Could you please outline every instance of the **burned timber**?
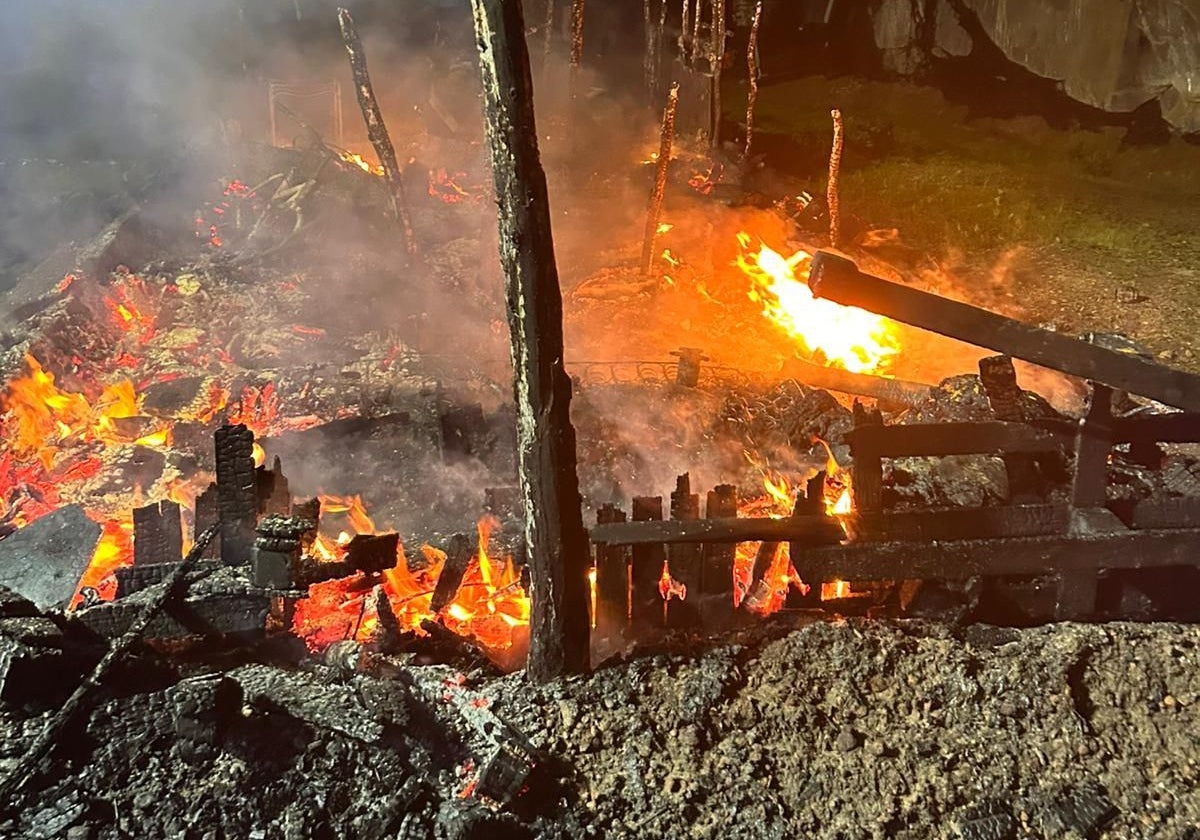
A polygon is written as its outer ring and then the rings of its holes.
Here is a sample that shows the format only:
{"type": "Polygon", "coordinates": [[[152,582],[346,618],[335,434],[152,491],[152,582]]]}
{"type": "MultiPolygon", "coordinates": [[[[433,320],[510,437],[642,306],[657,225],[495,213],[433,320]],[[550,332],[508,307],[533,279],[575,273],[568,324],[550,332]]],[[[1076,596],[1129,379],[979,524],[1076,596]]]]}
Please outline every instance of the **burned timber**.
{"type": "Polygon", "coordinates": [[[645,1],[644,105],[655,115],[635,158],[582,165],[583,135],[621,119],[621,108],[590,103],[583,2],[545,4],[542,61],[531,61],[522,3],[471,0],[487,142],[469,141],[450,112],[432,98],[420,119],[440,121],[440,140],[391,112],[350,11],[336,17],[377,167],[332,139],[270,93],[273,142],[281,120],[299,132],[290,149],[225,140],[221,174],[193,187],[186,204],[149,197],[82,246],[66,245],[24,276],[5,306],[0,532],[0,837],[712,837],[1196,838],[1200,621],[1200,376],[1165,366],[1119,335],[1076,337],[944,295],[926,263],[852,217],[837,185],[852,126],[836,108],[825,199],[751,159],[760,26],[770,27],[771,5],[752,8],[745,143],[726,143],[721,80],[732,54],[725,1],[683,3],[677,61],[669,61],[668,3],[645,1]],[[604,211],[614,230],[603,242],[557,221],[604,211]],[[560,101],[533,112],[534,63],[539,87],[564,75],[560,101]]]}

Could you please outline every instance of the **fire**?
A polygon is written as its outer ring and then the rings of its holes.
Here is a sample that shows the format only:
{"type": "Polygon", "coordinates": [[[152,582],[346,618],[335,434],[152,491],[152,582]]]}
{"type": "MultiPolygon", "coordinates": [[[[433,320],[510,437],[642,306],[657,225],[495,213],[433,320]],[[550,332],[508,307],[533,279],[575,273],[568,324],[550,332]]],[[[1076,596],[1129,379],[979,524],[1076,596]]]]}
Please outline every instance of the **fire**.
{"type": "Polygon", "coordinates": [[[661,576],[659,582],[659,591],[665,603],[675,596],[681,600],[685,600],[687,596],[687,588],[685,584],[671,577],[668,563],[664,562],[661,576]]]}
{"type": "Polygon", "coordinates": [[[848,582],[841,580],[821,584],[821,601],[843,599],[849,597],[852,593],[850,585],[848,582]]]}
{"type": "Polygon", "coordinates": [[[116,580],[113,573],[117,568],[133,564],[133,524],[130,520],[109,520],[103,523],[103,529],[88,567],[78,584],[76,595],[77,600],[84,587],[95,588],[103,599],[110,600],[116,596],[116,580]]]}
{"type": "Polygon", "coordinates": [[[889,320],[863,310],[814,297],[806,281],[812,255],[801,250],[786,258],[760,241],[757,252],[752,251],[752,237],[744,232],[738,234],[740,249],[737,264],[752,282],[748,297],[761,305],[763,315],[800,343],[805,352],[832,367],[841,367],[856,373],[883,372],[899,349],[896,325],[889,320]]]}
{"type": "Polygon", "coordinates": [[[477,198],[478,194],[462,187],[458,182],[466,177],[466,172],[449,173],[445,168],[430,169],[428,183],[428,195],[433,198],[437,198],[446,203],[456,203],[477,198]]]}
{"type": "Polygon", "coordinates": [[[384,176],[384,170],[382,166],[373,166],[358,153],[343,151],[339,156],[342,161],[352,164],[360,168],[367,173],[379,176],[384,176]]]}
{"type": "Polygon", "coordinates": [[[836,516],[847,515],[852,512],[852,498],[849,488],[845,488],[829,510],[830,514],[836,516]]]}
{"type": "MultiPolygon", "coordinates": [[[[474,638],[491,650],[506,651],[515,646],[519,629],[529,625],[529,601],[520,582],[520,574],[510,557],[496,557],[491,549],[491,536],[497,524],[490,516],[479,521],[476,550],[454,599],[437,615],[431,608],[432,597],[446,560],[445,553],[431,546],[422,546],[423,564],[410,564],[402,546],[398,552],[396,565],[382,574],[383,589],[401,629],[423,635],[422,622],[436,620],[457,634],[474,638]]],[[[314,650],[319,650],[344,637],[367,641],[379,622],[363,592],[373,584],[363,577],[330,581],[310,587],[309,598],[298,604],[293,629],[314,650]]],[[[328,529],[346,526],[335,540],[324,533],[318,536],[312,552],[321,560],[339,560],[353,534],[375,534],[376,526],[359,496],[321,496],[322,525],[328,529]]]]}
{"type": "MultiPolygon", "coordinates": [[[[740,504],[739,515],[756,517],[785,518],[792,515],[799,487],[785,476],[769,468],[751,453],[746,453],[747,458],[762,472],[763,496],[740,504]]],[[[768,615],[782,609],[790,588],[794,587],[803,594],[808,592],[808,587],[800,578],[791,564],[789,544],[781,543],[775,548],[770,565],[762,579],[767,587],[766,596],[757,598],[751,609],[762,615],[768,615]]],[[[738,543],[735,559],[735,600],[738,604],[748,595],[753,584],[754,564],[762,544],[761,542],[738,543]]]]}
{"type": "Polygon", "coordinates": [[[54,375],[44,369],[34,356],[26,355],[28,374],[10,381],[0,400],[0,406],[6,417],[6,436],[9,449],[16,458],[23,461],[38,459],[48,471],[52,469],[61,446],[67,442],[84,443],[99,441],[107,444],[130,443],[161,448],[170,444],[170,429],[164,426],[147,433],[143,427],[135,433],[123,430],[117,421],[141,416],[141,401],[129,380],[123,379],[104,387],[93,403],[82,393],[64,391],[57,386],[54,375]]]}

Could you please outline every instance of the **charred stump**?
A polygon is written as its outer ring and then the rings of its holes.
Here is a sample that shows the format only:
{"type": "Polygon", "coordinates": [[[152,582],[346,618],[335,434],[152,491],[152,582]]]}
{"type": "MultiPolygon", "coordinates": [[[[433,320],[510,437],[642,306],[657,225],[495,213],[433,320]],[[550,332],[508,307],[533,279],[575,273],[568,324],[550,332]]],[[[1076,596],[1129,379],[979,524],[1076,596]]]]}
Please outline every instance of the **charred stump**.
{"type": "Polygon", "coordinates": [[[234,426],[224,425],[215,432],[215,447],[217,500],[221,543],[220,556],[225,565],[243,565],[249,563],[251,550],[254,544],[257,521],[257,505],[253,451],[254,434],[244,424],[234,426]]]}
{"type": "Polygon", "coordinates": [[[533,104],[531,72],[521,3],[513,0],[472,0],[496,196],[499,200],[499,251],[506,278],[518,434],[518,458],[531,589],[531,633],[527,672],[531,679],[544,681],[566,673],[587,670],[589,655],[588,582],[589,551],[582,516],[576,464],[575,432],[570,419],[571,382],[563,366],[562,296],[556,268],[547,185],[539,154],[533,104]]]}

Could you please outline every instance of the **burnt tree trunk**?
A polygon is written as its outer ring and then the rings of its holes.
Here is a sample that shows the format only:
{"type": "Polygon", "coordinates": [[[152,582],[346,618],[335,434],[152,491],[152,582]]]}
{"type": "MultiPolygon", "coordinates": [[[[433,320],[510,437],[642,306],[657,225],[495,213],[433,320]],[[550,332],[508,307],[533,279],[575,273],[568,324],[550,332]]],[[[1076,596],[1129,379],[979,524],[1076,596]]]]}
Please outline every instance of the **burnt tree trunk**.
{"type": "Polygon", "coordinates": [[[588,583],[589,554],[578,486],[575,433],[569,415],[571,384],[563,366],[562,298],[556,268],[546,177],[539,158],[530,66],[520,0],[472,0],[496,195],[499,201],[499,251],[505,277],[515,383],[520,478],[531,581],[531,628],[527,672],[531,679],[542,681],[588,668],[589,644],[588,583]]]}
{"type": "Polygon", "coordinates": [[[341,35],[349,57],[356,93],[368,132],[368,137],[380,160],[390,192],[397,218],[400,222],[404,239],[405,253],[410,257],[416,254],[416,243],[406,198],[402,175],[391,139],[378,104],[368,72],[365,54],[353,20],[348,10],[339,7],[338,16],[341,35]]]}

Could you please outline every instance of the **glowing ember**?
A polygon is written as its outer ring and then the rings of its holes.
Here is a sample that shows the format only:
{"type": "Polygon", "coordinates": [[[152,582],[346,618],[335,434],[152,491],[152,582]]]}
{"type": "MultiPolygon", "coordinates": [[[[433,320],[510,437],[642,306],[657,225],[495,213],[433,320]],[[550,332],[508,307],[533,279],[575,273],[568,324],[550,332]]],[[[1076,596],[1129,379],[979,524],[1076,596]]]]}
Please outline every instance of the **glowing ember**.
{"type": "Polygon", "coordinates": [[[352,164],[360,168],[367,173],[379,176],[384,176],[384,170],[382,166],[374,166],[365,160],[360,154],[347,151],[342,151],[339,156],[342,161],[352,164]]]}
{"type": "Polygon", "coordinates": [[[478,198],[479,194],[462,187],[459,182],[467,177],[465,172],[450,173],[444,168],[429,170],[428,196],[439,199],[445,203],[457,203],[478,198]]]}
{"type": "Polygon", "coordinates": [[[763,315],[800,343],[805,353],[828,365],[860,373],[883,371],[899,349],[896,326],[889,320],[868,312],[814,297],[806,282],[811,255],[801,250],[786,258],[760,241],[757,252],[752,251],[752,238],[744,232],[737,235],[741,250],[736,263],[752,282],[749,298],[762,306],[763,315]]]}
{"type": "Polygon", "coordinates": [[[851,596],[852,592],[849,582],[838,580],[831,582],[821,584],[821,601],[844,599],[851,596]]]}
{"type": "Polygon", "coordinates": [[[668,563],[664,562],[661,576],[659,582],[659,591],[664,601],[669,601],[672,597],[676,597],[681,600],[685,600],[687,596],[687,588],[685,584],[672,578],[670,574],[668,563]]]}
{"type": "MultiPolygon", "coordinates": [[[[395,567],[383,573],[382,585],[401,629],[423,635],[422,622],[437,619],[454,633],[475,638],[490,650],[506,651],[516,646],[520,629],[529,623],[529,602],[511,558],[497,558],[490,553],[490,535],[497,522],[487,516],[480,521],[477,553],[471,560],[455,598],[436,616],[432,610],[431,599],[445,562],[445,553],[428,545],[422,548],[425,565],[410,565],[401,546],[395,567]]],[[[377,623],[365,594],[375,583],[362,575],[355,578],[332,580],[309,587],[309,598],[298,603],[293,628],[312,650],[320,650],[340,639],[368,640],[377,623]]],[[[339,560],[353,534],[375,533],[375,525],[359,497],[321,496],[322,525],[327,529],[346,526],[335,540],[324,533],[318,536],[312,552],[319,560],[339,560]]]]}
{"type": "Polygon", "coordinates": [[[10,381],[0,400],[0,408],[5,416],[6,443],[10,452],[21,461],[39,460],[46,470],[51,470],[62,445],[67,442],[84,443],[99,441],[107,444],[128,443],[159,447],[167,446],[170,441],[169,429],[163,428],[147,433],[143,426],[136,433],[125,431],[117,421],[140,416],[141,402],[129,380],[123,379],[105,387],[93,403],[83,394],[64,391],[57,387],[54,375],[43,369],[37,359],[30,355],[26,359],[29,374],[10,381]]]}

